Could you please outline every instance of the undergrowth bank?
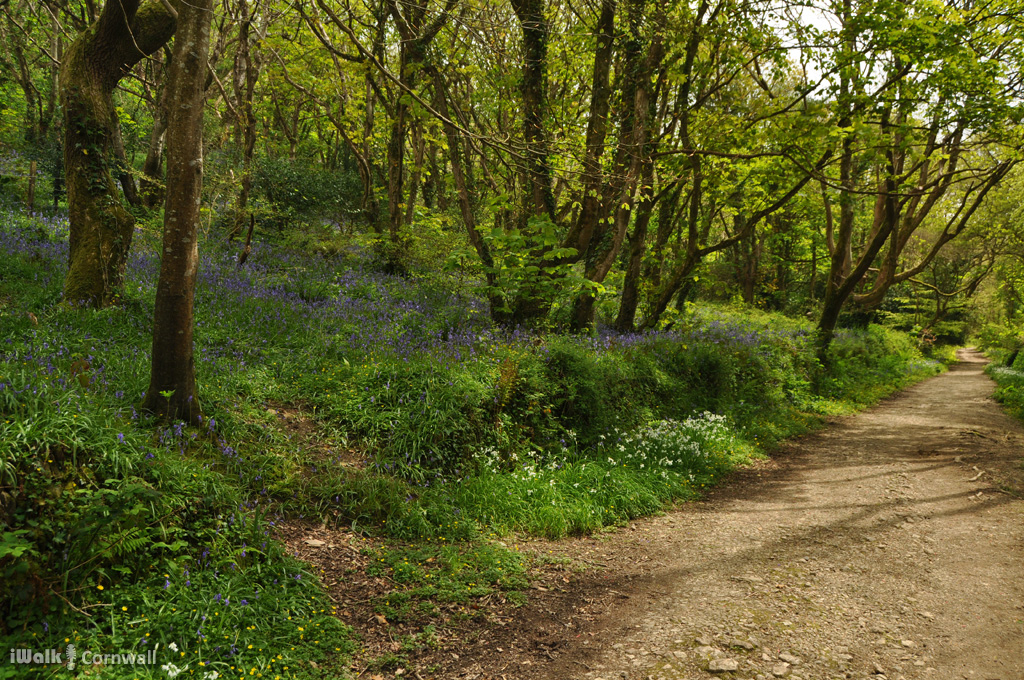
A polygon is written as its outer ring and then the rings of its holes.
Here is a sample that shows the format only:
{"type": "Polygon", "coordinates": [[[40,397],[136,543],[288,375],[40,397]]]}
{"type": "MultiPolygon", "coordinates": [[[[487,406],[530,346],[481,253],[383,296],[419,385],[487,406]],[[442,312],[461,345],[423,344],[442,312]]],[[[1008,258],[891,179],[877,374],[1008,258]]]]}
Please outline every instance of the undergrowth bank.
{"type": "MultiPolygon", "coordinates": [[[[157,260],[154,237],[140,233],[120,304],[101,311],[71,310],[59,303],[66,256],[66,225],[60,220],[5,214],[0,239],[7,256],[0,264],[0,569],[4,635],[15,645],[59,648],[73,640],[96,651],[143,651],[160,646],[163,661],[151,674],[335,677],[351,649],[350,634],[303,565],[287,557],[272,535],[275,522],[301,516],[417,544],[387,548],[374,563],[392,579],[407,578],[411,594],[387,603],[390,618],[413,616],[413,599],[481,597],[494,590],[516,593],[525,586],[522,558],[482,537],[516,531],[555,537],[594,530],[661,509],[674,500],[691,498],[735,466],[829,414],[845,412],[938,369],[905,336],[877,327],[839,333],[827,369],[816,362],[810,324],[780,316],[725,308],[699,308],[672,330],[638,335],[575,336],[506,330],[492,326],[471,284],[448,276],[392,277],[373,269],[359,246],[334,257],[316,257],[259,245],[241,271],[230,251],[205,243],[197,305],[197,369],[206,417],[202,428],[158,427],[135,410],[145,385],[157,260]],[[298,412],[299,432],[282,425],[282,410],[298,412]],[[406,574],[411,550],[421,571],[406,574]]],[[[104,673],[137,676],[141,670],[110,668],[104,673]]],[[[416,609],[430,622],[429,605],[416,609]]]]}

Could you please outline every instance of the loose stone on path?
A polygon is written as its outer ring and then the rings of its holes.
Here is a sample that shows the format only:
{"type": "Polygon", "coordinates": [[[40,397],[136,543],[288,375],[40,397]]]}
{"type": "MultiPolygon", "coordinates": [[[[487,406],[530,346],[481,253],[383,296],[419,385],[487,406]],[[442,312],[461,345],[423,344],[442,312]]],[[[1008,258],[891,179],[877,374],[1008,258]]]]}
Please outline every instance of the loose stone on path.
{"type": "Polygon", "coordinates": [[[724,658],[720,659],[713,659],[708,665],[708,670],[713,673],[738,671],[739,667],[739,663],[737,660],[728,658],[724,658]]]}

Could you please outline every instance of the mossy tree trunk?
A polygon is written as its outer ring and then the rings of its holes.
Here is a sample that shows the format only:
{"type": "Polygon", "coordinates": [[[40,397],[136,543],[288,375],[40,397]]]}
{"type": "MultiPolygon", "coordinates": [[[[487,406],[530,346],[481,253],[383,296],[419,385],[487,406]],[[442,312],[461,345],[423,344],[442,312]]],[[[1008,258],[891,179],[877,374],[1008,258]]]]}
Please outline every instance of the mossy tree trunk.
{"type": "Polygon", "coordinates": [[[194,323],[193,306],[198,267],[198,230],[203,173],[202,125],[212,12],[212,0],[190,0],[180,4],[179,25],[167,86],[169,103],[167,138],[167,192],[160,273],[156,292],[150,384],[143,407],[167,419],[198,423],[201,413],[196,393],[193,336],[194,323]]]}
{"type": "Polygon", "coordinates": [[[550,32],[546,12],[546,0],[512,0],[511,4],[518,20],[523,38],[523,53],[521,69],[522,119],[527,159],[521,171],[521,182],[523,186],[523,204],[520,219],[520,228],[525,230],[529,216],[547,216],[554,223],[556,216],[553,191],[549,141],[545,126],[549,114],[548,95],[548,49],[550,32]]]}
{"type": "Polygon", "coordinates": [[[66,51],[60,74],[60,97],[64,118],[64,164],[70,225],[69,269],[65,280],[64,297],[68,303],[99,307],[110,303],[122,283],[135,221],[122,204],[112,172],[116,170],[115,143],[118,121],[114,111],[112,95],[117,83],[135,64],[164,45],[175,32],[175,18],[160,1],[120,0],[107,3],[99,17],[66,51]]]}

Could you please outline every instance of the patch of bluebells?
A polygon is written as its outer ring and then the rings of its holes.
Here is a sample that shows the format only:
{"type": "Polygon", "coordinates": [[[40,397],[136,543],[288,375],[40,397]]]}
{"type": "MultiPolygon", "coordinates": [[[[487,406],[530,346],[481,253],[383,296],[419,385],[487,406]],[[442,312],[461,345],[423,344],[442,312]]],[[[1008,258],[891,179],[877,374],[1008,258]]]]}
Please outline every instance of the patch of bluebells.
{"type": "MultiPolygon", "coordinates": [[[[197,362],[211,375],[262,364],[273,349],[308,350],[310,329],[319,335],[321,358],[386,358],[403,363],[415,356],[430,357],[449,367],[486,353],[494,346],[525,347],[537,341],[529,330],[500,328],[491,323],[484,298],[433,277],[410,278],[387,274],[371,269],[369,255],[357,249],[327,258],[256,242],[244,267],[238,268],[236,252],[212,237],[201,244],[196,303],[197,362]],[[242,309],[247,322],[248,332],[236,323],[242,309]]],[[[667,343],[724,345],[760,349],[780,340],[791,342],[809,334],[807,329],[772,329],[735,320],[696,315],[684,329],[621,334],[608,329],[573,340],[599,353],[667,343]]],[[[36,229],[0,229],[0,243],[7,251],[48,260],[61,276],[67,257],[67,218],[39,218],[36,229]]],[[[127,262],[126,291],[145,298],[153,293],[159,271],[158,244],[153,237],[139,233],[127,262]]],[[[13,214],[3,221],[16,223],[13,214]]]]}
{"type": "MultiPolygon", "coordinates": [[[[449,366],[468,360],[494,346],[524,347],[535,342],[537,336],[528,330],[499,328],[490,321],[485,298],[435,277],[408,278],[373,270],[369,253],[358,247],[327,257],[256,242],[244,266],[239,269],[234,248],[211,236],[201,244],[197,294],[197,358],[212,374],[261,364],[271,349],[307,350],[311,328],[323,343],[318,349],[322,358],[357,358],[369,356],[404,362],[415,356],[430,356],[449,366]],[[239,330],[239,311],[243,309],[249,331],[239,330]]],[[[813,332],[809,324],[794,323],[782,329],[705,311],[695,313],[675,329],[624,333],[605,328],[592,335],[576,336],[575,341],[598,353],[656,346],[660,343],[701,344],[766,352],[773,346],[808,343],[813,332]]],[[[47,262],[46,270],[62,277],[67,259],[68,220],[62,215],[39,215],[29,220],[10,212],[0,216],[0,246],[6,252],[47,262]]],[[[152,235],[138,232],[127,263],[126,290],[145,299],[153,293],[159,272],[159,243],[152,235]]],[[[839,343],[859,333],[841,328],[835,335],[839,343]]]]}
{"type": "Polygon", "coordinates": [[[697,316],[682,330],[657,330],[623,333],[606,328],[591,336],[581,336],[577,341],[586,344],[590,350],[599,353],[640,347],[649,348],[665,342],[686,345],[708,344],[730,349],[741,348],[756,350],[764,350],[780,342],[786,343],[801,342],[811,334],[805,329],[789,329],[777,330],[728,319],[719,319],[697,316]]]}
{"type": "Polygon", "coordinates": [[[271,343],[301,350],[312,328],[323,337],[323,354],[336,357],[386,354],[398,358],[426,352],[458,362],[474,354],[477,344],[492,331],[485,304],[479,298],[451,292],[431,279],[409,279],[372,270],[366,261],[353,260],[350,254],[322,257],[276,248],[267,244],[255,244],[245,266],[239,270],[233,253],[215,248],[202,259],[197,290],[197,306],[207,306],[196,327],[217,325],[221,316],[237,314],[236,306],[244,306],[258,334],[246,339],[223,337],[205,351],[205,359],[224,357],[246,363],[260,360],[260,347],[271,343]]]}
{"type": "Polygon", "coordinates": [[[62,282],[69,251],[69,225],[66,215],[61,213],[45,212],[35,213],[29,217],[9,210],[4,211],[0,210],[0,251],[7,257],[21,257],[32,261],[36,264],[34,274],[36,282],[47,286],[53,281],[62,282]]]}

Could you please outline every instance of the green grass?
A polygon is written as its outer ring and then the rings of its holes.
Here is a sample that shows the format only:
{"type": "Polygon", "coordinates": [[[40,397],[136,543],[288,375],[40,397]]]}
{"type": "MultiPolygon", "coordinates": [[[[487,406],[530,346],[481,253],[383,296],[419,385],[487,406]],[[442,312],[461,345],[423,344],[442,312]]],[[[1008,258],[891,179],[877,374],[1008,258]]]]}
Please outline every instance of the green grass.
{"type": "Polygon", "coordinates": [[[386,577],[396,588],[387,595],[376,598],[373,604],[375,610],[390,622],[399,622],[428,620],[437,613],[438,606],[453,605],[464,616],[472,616],[467,608],[473,600],[496,594],[515,603],[526,601],[523,592],[529,585],[526,558],[519,553],[497,544],[488,542],[452,543],[442,539],[407,545],[396,544],[368,552],[372,560],[366,572],[372,576],[386,577]]]}

